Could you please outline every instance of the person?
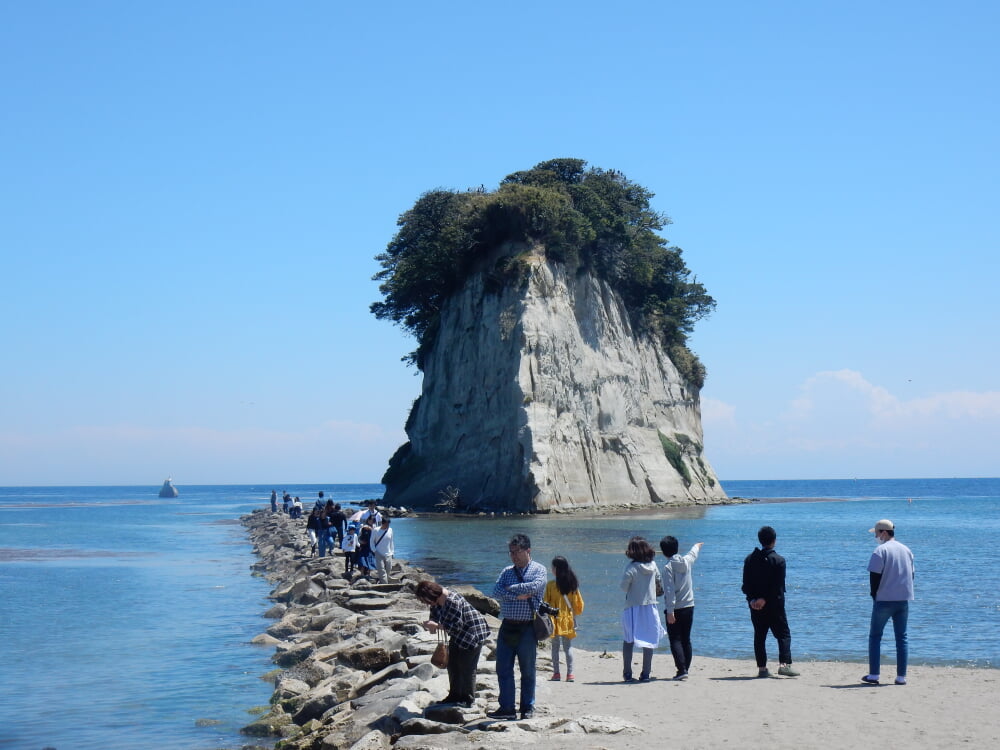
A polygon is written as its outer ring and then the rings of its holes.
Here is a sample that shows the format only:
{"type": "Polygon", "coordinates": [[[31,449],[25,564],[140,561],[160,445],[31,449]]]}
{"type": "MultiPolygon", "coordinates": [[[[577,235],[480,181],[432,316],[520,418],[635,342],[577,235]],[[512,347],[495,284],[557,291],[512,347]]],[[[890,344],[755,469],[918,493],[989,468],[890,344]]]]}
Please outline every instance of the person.
{"type": "Polygon", "coordinates": [[[345,560],[345,577],[350,578],[354,572],[358,539],[358,526],[357,522],[350,522],[347,527],[344,538],[341,545],[345,560]]]}
{"type": "Polygon", "coordinates": [[[283,511],[285,514],[289,513],[292,497],[286,492],[288,491],[283,491],[283,511]]]}
{"type": "Polygon", "coordinates": [[[372,550],[374,554],[376,567],[376,576],[379,583],[388,583],[394,552],[394,532],[390,527],[390,518],[386,515],[382,520],[380,527],[372,532],[372,550]]]}
{"type": "Polygon", "coordinates": [[[442,703],[457,703],[471,709],[475,698],[475,688],[477,668],[482,647],[489,637],[489,626],[483,615],[473,608],[465,598],[433,581],[423,580],[417,584],[415,594],[420,601],[430,606],[429,619],[422,624],[430,633],[436,633],[439,628],[445,630],[449,636],[449,651],[447,668],[449,681],[449,691],[442,703]]]}
{"type": "Polygon", "coordinates": [[[377,504],[375,500],[369,500],[367,503],[367,509],[361,517],[361,522],[364,523],[371,519],[372,523],[372,527],[375,528],[381,525],[382,519],[382,514],[377,509],[377,504]]]}
{"type": "Polygon", "coordinates": [[[329,527],[331,535],[331,545],[334,549],[335,545],[342,546],[343,539],[346,525],[346,517],[341,508],[340,504],[333,504],[332,511],[329,515],[329,527]]]}
{"type": "Polygon", "coordinates": [[[332,501],[328,500],[320,514],[321,520],[321,532],[319,536],[319,557],[325,557],[328,552],[333,552],[335,549],[333,541],[334,537],[332,529],[332,517],[334,512],[332,501]]]}
{"type": "Polygon", "coordinates": [[[687,680],[692,658],[692,647],[690,637],[693,623],[694,607],[694,596],[691,570],[703,545],[702,541],[694,544],[686,555],[679,555],[679,543],[675,537],[668,535],[661,539],[660,548],[667,560],[664,566],[663,584],[665,613],[667,634],[676,669],[675,680],[687,680]]]}
{"type": "Polygon", "coordinates": [[[560,645],[565,653],[566,669],[566,682],[574,682],[574,662],[572,648],[572,641],[576,636],[576,619],[584,610],[584,602],[579,590],[578,578],[565,557],[557,556],[551,561],[555,580],[547,582],[542,601],[559,610],[559,614],[553,617],[554,623],[551,651],[553,670],[551,681],[561,680],[560,669],[560,645]]]}
{"type": "Polygon", "coordinates": [[[324,535],[322,513],[321,508],[314,507],[307,519],[307,534],[311,543],[311,550],[310,554],[316,554],[317,550],[317,545],[322,534],[324,535]]]}
{"type": "Polygon", "coordinates": [[[528,535],[517,533],[508,542],[508,551],[512,564],[502,569],[493,589],[493,598],[500,602],[501,624],[497,639],[496,662],[499,690],[499,708],[487,715],[491,718],[505,720],[517,720],[515,708],[515,688],[514,665],[516,658],[520,671],[520,708],[522,721],[534,716],[537,643],[532,622],[538,607],[541,603],[547,576],[546,567],[531,559],[531,545],[528,535]]]}
{"type": "Polygon", "coordinates": [[[769,630],[777,640],[779,653],[779,676],[795,677],[800,674],[792,668],[791,649],[791,637],[785,609],[785,594],[786,560],[774,550],[777,534],[771,526],[762,526],[757,533],[760,545],[744,560],[742,590],[746,597],[754,630],[754,649],[759,678],[771,677],[767,666],[766,641],[769,630]]]}
{"type": "Polygon", "coordinates": [[[651,669],[654,650],[665,633],[656,607],[657,597],[656,585],[662,582],[656,565],[653,561],[656,553],[647,540],[640,536],[630,538],[625,554],[630,561],[625,568],[619,586],[626,593],[625,606],[621,619],[623,631],[623,680],[629,683],[636,682],[633,676],[632,663],[634,646],[639,645],[643,652],[642,670],[638,681],[645,682],[651,679],[651,669]]]}
{"type": "Polygon", "coordinates": [[[270,504],[272,513],[277,513],[277,495],[276,490],[272,489],[270,497],[270,504]]]}
{"type": "Polygon", "coordinates": [[[300,498],[297,496],[295,496],[292,502],[292,506],[289,514],[291,518],[297,519],[301,518],[302,512],[302,504],[300,498]]]}
{"type": "Polygon", "coordinates": [[[874,534],[879,546],[873,551],[868,564],[870,591],[873,601],[869,635],[869,672],[861,681],[878,685],[880,677],[880,647],[885,625],[892,618],[896,650],[896,673],[895,684],[904,686],[907,682],[908,646],[907,624],[909,604],[914,598],[914,558],[911,550],[895,539],[895,529],[892,520],[884,519],[878,521],[869,532],[874,534]]]}
{"type": "Polygon", "coordinates": [[[360,526],[355,557],[356,566],[364,578],[370,580],[370,575],[375,566],[375,562],[371,547],[372,532],[373,532],[371,517],[360,526]]]}

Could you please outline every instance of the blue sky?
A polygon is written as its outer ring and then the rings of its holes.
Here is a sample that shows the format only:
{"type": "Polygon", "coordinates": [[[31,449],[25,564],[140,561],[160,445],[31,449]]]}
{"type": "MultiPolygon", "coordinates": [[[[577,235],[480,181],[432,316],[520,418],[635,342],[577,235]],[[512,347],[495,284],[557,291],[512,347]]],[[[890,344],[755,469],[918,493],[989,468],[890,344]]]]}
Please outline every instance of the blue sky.
{"type": "Polygon", "coordinates": [[[491,6],[450,2],[358,4],[39,2],[0,6],[0,235],[4,288],[0,301],[0,484],[156,484],[169,474],[179,483],[376,482],[404,435],[402,428],[420,376],[400,362],[414,342],[367,311],[379,294],[371,277],[400,215],[428,188],[495,187],[505,175],[554,157],[573,157],[622,172],[655,193],[654,206],[674,220],[665,233],[719,304],[690,340],[710,373],[702,394],[706,453],[722,479],[997,476],[1000,423],[997,280],[1000,269],[1000,134],[997,90],[999,6],[988,2],[718,2],[696,3],[513,2],[491,6]]]}

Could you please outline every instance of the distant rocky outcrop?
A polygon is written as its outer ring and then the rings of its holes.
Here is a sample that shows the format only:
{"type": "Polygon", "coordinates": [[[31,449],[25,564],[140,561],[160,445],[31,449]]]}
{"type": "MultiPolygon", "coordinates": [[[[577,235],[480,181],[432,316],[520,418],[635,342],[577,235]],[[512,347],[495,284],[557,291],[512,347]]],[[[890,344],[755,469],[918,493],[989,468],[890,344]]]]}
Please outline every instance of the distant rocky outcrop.
{"type": "Polygon", "coordinates": [[[172,480],[168,477],[164,482],[158,494],[159,498],[173,498],[178,497],[179,491],[172,484],[172,480]]]}
{"type": "Polygon", "coordinates": [[[542,251],[529,256],[524,283],[496,285],[487,270],[472,274],[441,309],[439,330],[422,353],[423,389],[405,425],[409,441],[397,451],[384,478],[387,504],[430,507],[449,497],[457,509],[524,512],[717,502],[726,497],[704,453],[698,388],[682,376],[657,338],[635,330],[620,296],[596,275],[546,259],[542,251]]]}

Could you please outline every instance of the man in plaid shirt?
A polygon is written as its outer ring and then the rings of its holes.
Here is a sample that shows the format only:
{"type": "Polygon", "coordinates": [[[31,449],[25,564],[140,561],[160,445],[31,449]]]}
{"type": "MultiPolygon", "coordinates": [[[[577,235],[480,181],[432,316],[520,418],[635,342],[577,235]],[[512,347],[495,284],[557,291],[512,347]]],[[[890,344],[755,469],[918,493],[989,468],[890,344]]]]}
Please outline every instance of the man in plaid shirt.
{"type": "Polygon", "coordinates": [[[475,678],[482,646],[490,636],[489,626],[484,617],[477,611],[459,594],[442,587],[436,582],[426,580],[418,583],[416,590],[417,598],[430,606],[430,618],[422,624],[432,633],[445,629],[450,636],[448,665],[449,691],[442,703],[458,703],[470,709],[475,699],[475,678]]]}
{"type": "Polygon", "coordinates": [[[497,639],[497,671],[499,687],[499,709],[487,715],[496,719],[516,719],[514,664],[516,658],[520,668],[521,684],[520,703],[521,719],[530,719],[533,715],[536,681],[536,663],[537,644],[532,623],[535,611],[541,603],[547,578],[547,568],[531,559],[530,539],[525,534],[516,534],[511,538],[508,547],[512,564],[503,569],[494,587],[493,596],[501,605],[501,625],[497,639]]]}

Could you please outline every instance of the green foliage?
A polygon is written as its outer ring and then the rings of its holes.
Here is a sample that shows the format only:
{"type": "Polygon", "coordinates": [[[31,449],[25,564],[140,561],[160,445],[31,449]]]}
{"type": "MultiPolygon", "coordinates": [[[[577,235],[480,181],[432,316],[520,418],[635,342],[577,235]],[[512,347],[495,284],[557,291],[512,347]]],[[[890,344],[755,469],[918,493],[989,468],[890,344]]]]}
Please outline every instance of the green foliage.
{"type": "Polygon", "coordinates": [[[434,190],[423,195],[398,221],[399,230],[384,252],[376,257],[382,268],[374,277],[384,298],[370,307],[378,319],[390,319],[417,337],[418,349],[408,357],[420,367],[422,352],[434,342],[441,306],[475,270],[487,271],[487,292],[525,281],[524,247],[542,247],[549,259],[593,271],[622,297],[637,330],[660,339],[683,375],[698,388],[704,384],[705,369],[685,344],[694,324],[714,310],[715,302],[685,267],[680,248],[669,246],[657,233],[671,222],[650,208],[651,192],[627,179],[620,171],[588,168],[583,160],[566,158],[542,162],[532,169],[510,174],[494,192],[434,190]],[[511,252],[497,259],[495,254],[508,248],[511,252]]]}
{"type": "MultiPolygon", "coordinates": [[[[658,431],[658,435],[666,458],[682,478],[686,486],[690,486],[692,482],[692,478],[689,470],[683,459],[683,451],[680,444],[658,431]]],[[[674,437],[682,437],[679,433],[674,437]]]]}

